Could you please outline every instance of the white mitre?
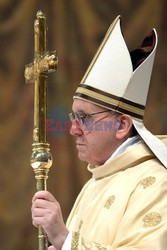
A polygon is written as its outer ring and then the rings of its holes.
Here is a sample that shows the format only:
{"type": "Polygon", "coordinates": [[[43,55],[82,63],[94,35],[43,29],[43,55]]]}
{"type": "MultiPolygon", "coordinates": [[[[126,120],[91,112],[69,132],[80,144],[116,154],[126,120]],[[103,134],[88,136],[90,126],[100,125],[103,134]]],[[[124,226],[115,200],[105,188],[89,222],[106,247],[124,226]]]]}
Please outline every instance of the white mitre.
{"type": "Polygon", "coordinates": [[[108,109],[122,113],[131,115],[133,119],[133,124],[136,129],[142,138],[155,155],[167,169],[167,148],[159,139],[146,129],[143,123],[143,119],[152,70],[157,43],[157,34],[155,29],[145,38],[140,48],[130,52],[127,47],[121,31],[121,25],[120,27],[121,19],[119,15],[111,25],[88,69],[75,93],[74,98],[82,99],[108,109]]]}

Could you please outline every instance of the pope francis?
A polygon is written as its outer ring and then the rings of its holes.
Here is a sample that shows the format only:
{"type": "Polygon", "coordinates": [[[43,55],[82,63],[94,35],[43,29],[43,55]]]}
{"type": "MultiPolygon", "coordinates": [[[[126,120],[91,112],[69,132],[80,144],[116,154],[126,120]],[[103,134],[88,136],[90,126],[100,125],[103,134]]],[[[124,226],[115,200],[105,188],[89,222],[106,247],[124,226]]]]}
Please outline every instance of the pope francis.
{"type": "Polygon", "coordinates": [[[92,177],[82,189],[77,199],[65,225],[63,220],[60,206],[56,199],[48,191],[40,191],[35,194],[32,201],[32,218],[34,226],[41,225],[45,230],[52,245],[49,250],[61,249],[98,250],[167,250],[167,149],[167,136],[155,136],[145,128],[143,121],[144,113],[157,43],[157,34],[155,29],[145,38],[139,48],[129,53],[121,29],[121,19],[119,15],[111,25],[88,69],[74,95],[72,111],[69,115],[72,123],[70,132],[76,139],[76,145],[79,159],[88,162],[88,170],[92,173],[92,177]]]}

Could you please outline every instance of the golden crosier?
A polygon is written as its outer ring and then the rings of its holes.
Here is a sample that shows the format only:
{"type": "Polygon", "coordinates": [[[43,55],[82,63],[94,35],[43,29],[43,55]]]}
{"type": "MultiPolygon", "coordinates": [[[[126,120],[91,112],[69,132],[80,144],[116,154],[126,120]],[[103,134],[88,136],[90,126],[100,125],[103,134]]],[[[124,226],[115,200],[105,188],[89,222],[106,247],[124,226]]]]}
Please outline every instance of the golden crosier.
{"type": "MultiPolygon", "coordinates": [[[[35,45],[34,54],[34,59],[33,63],[27,65],[25,70],[25,74],[26,82],[30,83],[34,82],[34,125],[33,136],[32,153],[30,162],[33,169],[35,173],[35,177],[37,181],[37,191],[45,190],[47,189],[47,185],[46,181],[48,177],[49,170],[52,165],[52,156],[50,152],[49,145],[47,142],[47,135],[45,125],[46,120],[47,116],[47,77],[50,72],[54,72],[57,68],[58,60],[57,56],[56,51],[51,52],[47,51],[47,31],[46,18],[44,14],[40,11],[37,12],[37,17],[34,23],[34,47],[35,45]]],[[[48,250],[48,244],[47,237],[45,232],[40,225],[38,229],[38,234],[39,250],[48,250]]]]}

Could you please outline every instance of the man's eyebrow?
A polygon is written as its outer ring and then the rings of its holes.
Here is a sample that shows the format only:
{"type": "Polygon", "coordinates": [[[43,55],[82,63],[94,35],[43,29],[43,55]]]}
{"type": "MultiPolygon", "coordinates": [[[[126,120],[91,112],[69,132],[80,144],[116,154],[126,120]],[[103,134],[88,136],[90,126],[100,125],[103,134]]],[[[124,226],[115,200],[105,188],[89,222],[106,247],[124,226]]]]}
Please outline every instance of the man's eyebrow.
{"type": "Polygon", "coordinates": [[[78,112],[83,113],[87,113],[83,110],[82,109],[78,110],[78,112]]]}
{"type": "MultiPolygon", "coordinates": [[[[84,110],[80,109],[77,111],[77,113],[82,113],[86,114],[86,112],[84,110]]],[[[73,112],[74,112],[74,111],[73,110],[73,112]]],[[[75,112],[75,113],[76,113],[76,112],[75,112]]]]}

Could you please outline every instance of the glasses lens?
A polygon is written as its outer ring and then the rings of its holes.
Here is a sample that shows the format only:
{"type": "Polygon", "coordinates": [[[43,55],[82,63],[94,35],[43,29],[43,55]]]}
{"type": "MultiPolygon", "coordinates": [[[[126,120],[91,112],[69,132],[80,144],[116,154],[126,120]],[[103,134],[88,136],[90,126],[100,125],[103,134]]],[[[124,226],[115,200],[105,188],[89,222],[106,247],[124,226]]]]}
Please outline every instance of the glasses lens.
{"type": "Polygon", "coordinates": [[[71,122],[73,122],[75,120],[75,116],[73,112],[71,112],[70,114],[69,112],[69,117],[71,122]]]}
{"type": "Polygon", "coordinates": [[[80,125],[84,124],[83,123],[82,118],[80,114],[76,112],[75,114],[76,120],[79,124],[80,125]]]}
{"type": "Polygon", "coordinates": [[[71,121],[72,122],[76,121],[81,125],[83,125],[84,122],[81,115],[79,113],[75,112],[71,112],[69,115],[69,117],[71,121]]]}

